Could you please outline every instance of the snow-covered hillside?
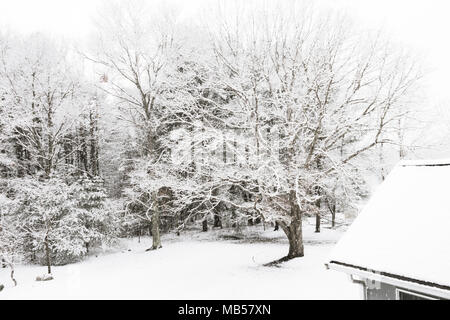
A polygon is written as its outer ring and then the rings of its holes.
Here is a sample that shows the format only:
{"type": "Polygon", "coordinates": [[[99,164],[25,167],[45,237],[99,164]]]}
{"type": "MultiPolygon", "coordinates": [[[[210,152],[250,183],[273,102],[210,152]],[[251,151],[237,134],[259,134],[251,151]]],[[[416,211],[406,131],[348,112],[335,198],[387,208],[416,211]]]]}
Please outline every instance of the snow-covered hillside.
{"type": "Polygon", "coordinates": [[[288,247],[283,233],[257,227],[246,229],[246,239],[223,241],[223,237],[233,233],[228,230],[214,231],[202,233],[192,231],[179,237],[168,235],[163,238],[163,249],[152,252],[144,252],[151,244],[151,239],[144,237],[139,245],[137,239],[123,240],[121,251],[93,256],[81,263],[54,268],[55,280],[47,282],[35,282],[35,277],[45,273],[45,267],[33,266],[21,266],[16,268],[17,287],[12,288],[8,269],[0,269],[0,283],[5,283],[6,287],[0,294],[0,299],[360,299],[360,287],[351,283],[346,275],[325,269],[324,263],[330,250],[342,232],[326,229],[320,234],[314,234],[312,226],[305,225],[305,248],[306,256],[283,264],[278,267],[265,267],[264,264],[279,258],[286,253],[288,247]]]}

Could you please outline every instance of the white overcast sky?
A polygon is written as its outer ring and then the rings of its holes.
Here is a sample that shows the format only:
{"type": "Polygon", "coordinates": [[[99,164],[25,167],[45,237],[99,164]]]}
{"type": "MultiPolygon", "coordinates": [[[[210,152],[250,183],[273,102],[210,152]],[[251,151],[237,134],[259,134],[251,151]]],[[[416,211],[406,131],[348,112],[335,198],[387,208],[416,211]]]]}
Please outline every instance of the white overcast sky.
{"type": "MultiPolygon", "coordinates": [[[[313,0],[314,3],[328,7],[343,9],[360,24],[365,27],[374,28],[382,28],[397,41],[402,42],[426,57],[425,63],[431,71],[428,77],[426,93],[434,101],[450,101],[450,92],[447,88],[448,84],[447,78],[450,73],[450,38],[447,34],[450,30],[450,21],[448,17],[450,6],[450,1],[446,0],[313,0]]],[[[71,39],[82,39],[87,36],[92,28],[92,16],[98,12],[98,8],[105,0],[0,0],[0,28],[7,28],[24,33],[42,32],[71,39]]],[[[202,3],[209,0],[171,0],[180,3],[182,10],[193,11],[200,7],[202,3]]]]}

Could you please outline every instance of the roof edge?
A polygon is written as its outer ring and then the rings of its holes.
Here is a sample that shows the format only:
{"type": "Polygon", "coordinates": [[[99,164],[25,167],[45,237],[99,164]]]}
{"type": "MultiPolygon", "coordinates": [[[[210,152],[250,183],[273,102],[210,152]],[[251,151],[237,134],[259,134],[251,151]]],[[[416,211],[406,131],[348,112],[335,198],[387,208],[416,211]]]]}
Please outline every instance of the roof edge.
{"type": "MultiPolygon", "coordinates": [[[[367,268],[350,264],[344,263],[337,261],[331,261],[326,264],[328,268],[333,269],[340,269],[338,268],[333,268],[333,264],[334,265],[355,270],[364,272],[368,276],[379,277],[383,277],[383,280],[387,278],[393,279],[397,282],[401,282],[402,284],[407,286],[408,282],[422,287],[426,287],[438,292],[433,294],[440,296],[443,294],[445,295],[447,299],[450,299],[450,286],[435,283],[412,278],[398,275],[386,272],[372,270],[367,268]]],[[[340,271],[346,271],[344,270],[337,270],[340,271]]]]}
{"type": "Polygon", "coordinates": [[[415,166],[420,167],[435,167],[450,166],[450,159],[448,158],[446,159],[439,159],[419,160],[403,160],[398,163],[398,166],[403,167],[415,166]]]}

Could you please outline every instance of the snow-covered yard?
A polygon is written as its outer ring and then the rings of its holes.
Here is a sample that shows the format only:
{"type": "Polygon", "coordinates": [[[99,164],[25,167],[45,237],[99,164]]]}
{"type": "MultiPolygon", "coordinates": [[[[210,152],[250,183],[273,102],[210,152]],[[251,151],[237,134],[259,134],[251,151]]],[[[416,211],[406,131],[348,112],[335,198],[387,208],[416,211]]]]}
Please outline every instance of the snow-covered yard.
{"type": "Polygon", "coordinates": [[[361,299],[361,290],[359,286],[351,283],[346,275],[325,269],[324,262],[334,244],[343,232],[323,228],[322,234],[314,234],[312,226],[305,225],[305,248],[306,256],[283,264],[278,267],[266,267],[262,265],[283,256],[287,251],[287,243],[281,231],[275,232],[270,229],[264,231],[259,226],[246,229],[246,240],[223,240],[223,236],[233,234],[230,230],[211,231],[207,233],[190,231],[179,237],[167,234],[163,239],[163,249],[152,252],[144,252],[151,245],[151,239],[145,236],[139,244],[137,239],[123,240],[122,250],[93,256],[80,263],[54,268],[55,280],[47,282],[36,282],[35,277],[45,273],[46,268],[38,266],[20,266],[16,268],[17,287],[12,288],[8,269],[0,269],[0,283],[6,284],[6,288],[0,293],[0,299],[361,299]]]}

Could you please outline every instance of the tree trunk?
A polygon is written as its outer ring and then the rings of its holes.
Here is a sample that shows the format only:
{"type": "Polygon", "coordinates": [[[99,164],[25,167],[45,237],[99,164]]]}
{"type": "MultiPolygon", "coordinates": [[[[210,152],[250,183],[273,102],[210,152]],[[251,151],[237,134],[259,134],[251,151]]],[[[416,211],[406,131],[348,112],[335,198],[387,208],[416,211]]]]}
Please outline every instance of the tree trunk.
{"type": "Polygon", "coordinates": [[[226,141],[224,133],[222,136],[223,142],[223,150],[222,155],[224,165],[225,164],[227,164],[227,148],[226,141]]]}
{"type": "MultiPolygon", "coordinates": [[[[319,233],[321,232],[320,227],[321,229],[321,207],[322,199],[320,198],[315,202],[316,210],[315,229],[315,233],[319,233]]],[[[321,197],[322,195],[322,190],[320,187],[316,187],[315,189],[315,193],[316,195],[321,197]]],[[[318,158],[317,161],[317,165],[318,169],[322,169],[320,158],[318,158]]]]}
{"type": "Polygon", "coordinates": [[[14,285],[14,287],[17,286],[17,282],[15,278],[14,277],[15,269],[14,271],[14,266],[11,262],[10,264],[9,262],[10,270],[11,268],[10,277],[14,285]]]}
{"type": "MultiPolygon", "coordinates": [[[[3,268],[9,267],[11,269],[10,273],[10,277],[14,285],[14,287],[17,286],[17,282],[14,276],[15,271],[13,263],[12,263],[8,261],[8,262],[4,259],[2,257],[2,268],[3,268]]],[[[2,289],[2,285],[0,285],[0,292],[2,289]]]]}
{"type": "Polygon", "coordinates": [[[51,274],[51,264],[50,251],[48,243],[48,233],[47,233],[44,240],[45,247],[46,259],[48,271],[48,274],[51,274]]]}
{"type": "MultiPolygon", "coordinates": [[[[222,207],[222,202],[220,202],[216,204],[213,209],[213,228],[220,228],[222,229],[221,213],[222,207]]],[[[214,188],[212,192],[213,196],[217,197],[219,193],[219,189],[218,188],[214,188]]],[[[224,160],[226,163],[226,149],[224,149],[224,160]]]]}
{"type": "Polygon", "coordinates": [[[298,205],[295,191],[291,190],[289,197],[290,208],[291,212],[290,214],[291,218],[290,225],[288,226],[282,221],[279,222],[279,224],[282,228],[288,238],[289,242],[289,250],[288,254],[286,258],[291,259],[304,256],[304,251],[302,231],[302,213],[298,205]]]}
{"type": "Polygon", "coordinates": [[[154,193],[152,197],[154,208],[154,212],[153,214],[151,224],[152,222],[152,236],[153,244],[151,250],[156,250],[162,248],[160,234],[160,228],[159,223],[160,225],[159,207],[157,201],[156,193],[154,193]]]}
{"type": "Polygon", "coordinates": [[[208,230],[208,226],[206,217],[202,222],[202,230],[203,232],[207,232],[208,230]]]}
{"type": "Polygon", "coordinates": [[[221,219],[219,214],[214,214],[214,226],[212,227],[217,228],[221,228],[222,230],[222,224],[221,219]]]}
{"type": "Polygon", "coordinates": [[[289,242],[289,247],[288,258],[291,259],[304,256],[304,251],[302,235],[302,222],[300,221],[292,221],[290,226],[289,227],[289,232],[288,236],[289,242]]]}
{"type": "Polygon", "coordinates": [[[332,214],[332,228],[335,228],[335,222],[336,214],[334,211],[332,214]]]}
{"type": "Polygon", "coordinates": [[[318,211],[316,214],[315,232],[316,233],[320,233],[321,221],[320,213],[318,211]]]}
{"type": "Polygon", "coordinates": [[[196,160],[195,156],[196,152],[195,145],[195,135],[194,130],[195,129],[191,128],[191,151],[190,149],[191,155],[191,166],[190,170],[191,176],[195,174],[196,168],[196,160]]]}
{"type": "Polygon", "coordinates": [[[97,119],[98,115],[91,110],[89,114],[90,122],[90,158],[91,174],[96,177],[99,173],[98,148],[97,134],[96,136],[97,128],[97,119]]]}
{"type": "Polygon", "coordinates": [[[336,218],[336,202],[334,201],[331,207],[332,223],[332,228],[335,228],[336,222],[335,224],[336,218]]]}

